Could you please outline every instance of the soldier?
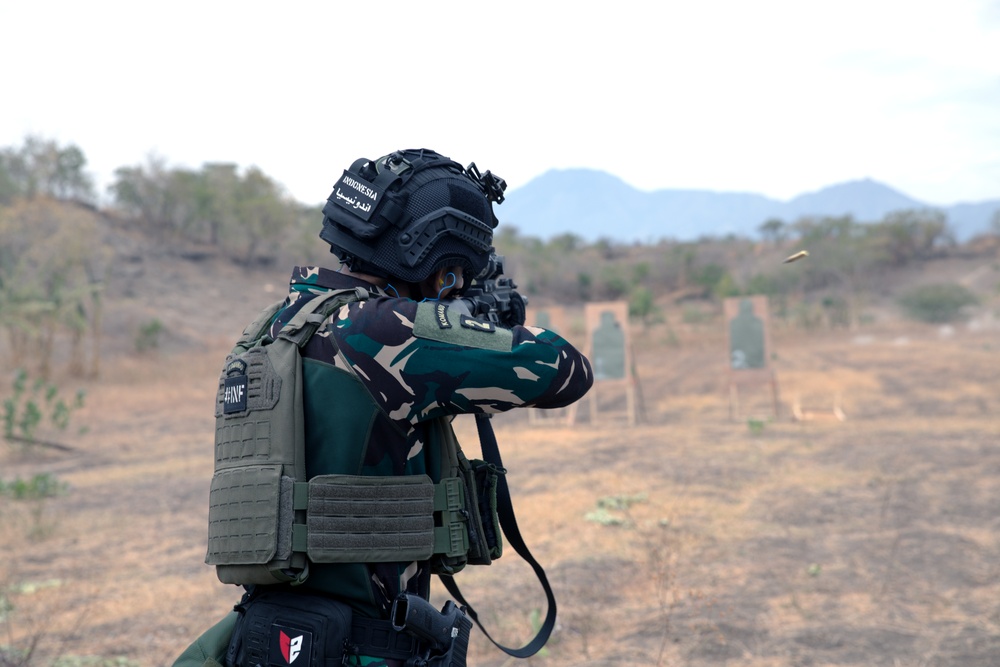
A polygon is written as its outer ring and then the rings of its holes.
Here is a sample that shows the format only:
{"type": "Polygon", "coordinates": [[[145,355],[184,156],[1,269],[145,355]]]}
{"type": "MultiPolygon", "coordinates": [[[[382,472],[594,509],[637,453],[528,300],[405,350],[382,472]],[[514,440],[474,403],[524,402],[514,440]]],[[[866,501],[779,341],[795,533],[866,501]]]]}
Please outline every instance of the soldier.
{"type": "MultiPolygon", "coordinates": [[[[523,300],[518,297],[497,322],[472,317],[460,298],[465,287],[495,261],[491,239],[497,222],[491,204],[502,202],[505,182],[488,172],[480,174],[474,164],[467,168],[431,150],[402,150],[376,160],[358,159],[337,182],[325,207],[321,236],[341,262],[339,270],[296,266],[291,275],[290,292],[267,329],[272,340],[312,300],[332,291],[362,288],[367,297],[343,302],[301,349],[306,475],[310,481],[319,476],[391,477],[426,475],[440,482],[442,442],[453,436],[449,420],[458,414],[496,413],[520,407],[561,408],[583,397],[594,381],[589,360],[552,331],[524,326],[523,300]]],[[[291,584],[248,585],[240,613],[264,593],[279,591],[298,600],[331,599],[347,606],[354,622],[388,622],[393,604],[402,592],[428,599],[432,571],[449,570],[449,561],[378,559],[372,562],[316,562],[311,557],[306,574],[291,584]]],[[[345,653],[346,664],[403,666],[408,656],[357,644],[345,653]]],[[[175,664],[211,663],[213,650],[195,645],[175,664]]],[[[290,633],[279,639],[284,662],[292,663],[303,648],[290,633]]],[[[234,634],[228,662],[237,664],[244,623],[234,634]]],[[[311,645],[320,646],[324,638],[311,636],[311,645]]]]}

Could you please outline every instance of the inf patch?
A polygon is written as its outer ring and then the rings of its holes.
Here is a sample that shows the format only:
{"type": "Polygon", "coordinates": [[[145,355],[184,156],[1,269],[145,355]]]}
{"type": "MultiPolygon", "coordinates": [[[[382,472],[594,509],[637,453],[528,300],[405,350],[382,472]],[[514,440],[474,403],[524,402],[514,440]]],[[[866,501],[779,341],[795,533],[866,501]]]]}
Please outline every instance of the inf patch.
{"type": "Polygon", "coordinates": [[[224,397],[223,414],[229,414],[246,411],[247,407],[247,398],[248,376],[244,374],[224,378],[224,397]]]}

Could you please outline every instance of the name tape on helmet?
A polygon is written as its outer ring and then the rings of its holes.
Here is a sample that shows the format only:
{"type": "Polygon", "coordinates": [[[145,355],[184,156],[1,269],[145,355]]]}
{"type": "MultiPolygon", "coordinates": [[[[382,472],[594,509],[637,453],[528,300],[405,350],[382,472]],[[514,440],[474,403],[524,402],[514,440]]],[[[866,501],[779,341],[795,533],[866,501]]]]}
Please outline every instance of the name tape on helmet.
{"type": "Polygon", "coordinates": [[[384,195],[383,189],[345,170],[342,176],[335,185],[330,200],[354,215],[359,217],[366,221],[370,218],[376,206],[384,195]]]}

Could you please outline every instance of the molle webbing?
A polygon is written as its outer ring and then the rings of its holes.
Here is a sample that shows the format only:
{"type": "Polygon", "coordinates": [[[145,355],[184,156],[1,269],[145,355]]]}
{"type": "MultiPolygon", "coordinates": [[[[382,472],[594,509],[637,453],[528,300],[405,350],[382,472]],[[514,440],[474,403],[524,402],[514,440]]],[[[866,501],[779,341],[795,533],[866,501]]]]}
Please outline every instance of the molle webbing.
{"type": "Polygon", "coordinates": [[[310,299],[299,309],[274,340],[267,335],[272,321],[282,304],[271,304],[246,328],[226,361],[220,380],[216,406],[215,470],[210,491],[209,530],[206,562],[217,566],[218,577],[225,583],[272,583],[307,577],[305,553],[295,553],[294,542],[296,515],[293,503],[294,482],[305,479],[304,438],[300,346],[304,345],[332,312],[348,302],[369,298],[367,290],[359,289],[333,291],[310,299]]]}
{"type": "Polygon", "coordinates": [[[264,564],[273,558],[288,559],[292,553],[291,528],[293,519],[291,497],[293,483],[290,477],[280,477],[280,466],[255,466],[218,471],[212,481],[210,499],[210,541],[213,546],[213,555],[224,562],[264,564]],[[277,487],[279,494],[279,502],[273,502],[273,491],[277,487]]]}
{"type": "MultiPolygon", "coordinates": [[[[279,432],[284,425],[273,423],[273,413],[270,419],[253,419],[225,420],[217,425],[216,444],[216,470],[243,465],[255,461],[273,461],[271,440],[272,432],[279,432]]],[[[264,347],[254,347],[240,356],[240,360],[246,364],[245,374],[247,378],[246,410],[250,412],[267,413],[273,411],[278,402],[282,386],[281,375],[272,363],[264,347]]],[[[221,417],[221,405],[217,410],[216,418],[221,417]]]]}
{"type": "Polygon", "coordinates": [[[339,475],[326,475],[313,478],[309,483],[296,485],[296,508],[306,506],[306,526],[295,525],[294,550],[304,549],[312,562],[399,562],[426,560],[437,552],[452,556],[463,554],[469,549],[463,513],[465,506],[464,487],[457,478],[446,479],[436,485],[425,475],[382,477],[339,475]],[[440,511],[440,526],[435,527],[434,515],[440,511]]]}
{"type": "Polygon", "coordinates": [[[369,298],[365,289],[331,291],[309,299],[272,340],[268,332],[281,304],[270,305],[248,326],[227,359],[220,381],[216,415],[216,460],[210,495],[208,554],[205,561],[216,566],[220,581],[237,584],[268,584],[286,581],[304,581],[308,574],[308,563],[440,561],[437,571],[455,572],[465,564],[470,549],[469,534],[478,535],[483,531],[468,520],[477,518],[475,479],[464,479],[456,441],[449,425],[440,423],[442,454],[441,482],[435,484],[428,475],[394,476],[322,475],[306,482],[301,349],[334,311],[346,303],[369,298]]]}

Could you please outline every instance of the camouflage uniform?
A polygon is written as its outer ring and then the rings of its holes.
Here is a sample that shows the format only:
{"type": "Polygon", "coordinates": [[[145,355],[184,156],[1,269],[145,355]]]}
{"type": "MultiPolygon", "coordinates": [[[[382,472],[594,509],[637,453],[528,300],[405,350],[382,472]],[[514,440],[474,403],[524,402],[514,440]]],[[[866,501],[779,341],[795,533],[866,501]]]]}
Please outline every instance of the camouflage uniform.
{"type": "MultiPolygon", "coordinates": [[[[317,333],[302,351],[307,477],[326,474],[389,475],[435,474],[438,467],[435,429],[450,428],[449,419],[457,414],[502,412],[517,407],[559,408],[581,399],[593,382],[589,361],[565,340],[549,330],[518,325],[511,329],[484,325],[438,303],[389,297],[372,285],[347,274],[316,267],[298,267],[293,270],[289,296],[270,329],[275,335],[307,300],[330,289],[365,287],[374,294],[369,300],[350,303],[329,318],[331,325],[317,333]]],[[[310,564],[310,578],[299,588],[330,594],[353,606],[356,614],[383,619],[401,589],[428,598],[431,574],[425,562],[361,564],[310,564]]]]}

